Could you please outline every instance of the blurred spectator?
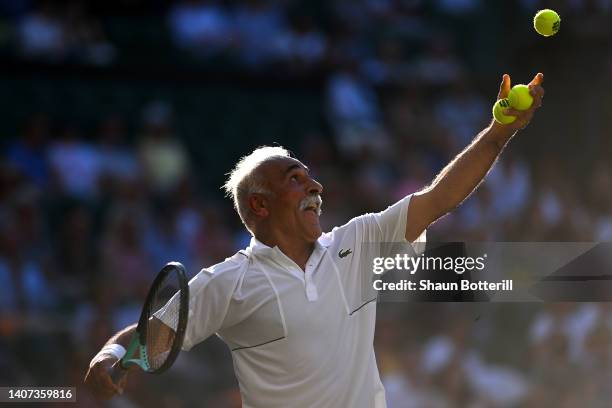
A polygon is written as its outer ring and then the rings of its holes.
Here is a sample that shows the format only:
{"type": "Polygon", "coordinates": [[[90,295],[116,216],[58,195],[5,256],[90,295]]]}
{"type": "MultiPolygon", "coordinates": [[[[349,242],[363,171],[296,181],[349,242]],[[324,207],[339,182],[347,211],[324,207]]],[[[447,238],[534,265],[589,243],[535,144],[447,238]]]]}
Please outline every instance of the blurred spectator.
{"type": "Polygon", "coordinates": [[[28,246],[17,222],[17,218],[10,216],[0,221],[0,316],[13,316],[19,320],[28,317],[27,313],[36,314],[34,313],[50,312],[52,307],[58,302],[55,290],[50,284],[39,260],[30,256],[22,249],[28,246]]]}
{"type": "Polygon", "coordinates": [[[155,193],[166,193],[174,189],[187,174],[189,163],[186,150],[181,141],[175,134],[172,125],[172,109],[166,102],[158,101],[146,106],[143,113],[143,129],[140,137],[139,152],[145,178],[155,193]]]}
{"type": "Polygon", "coordinates": [[[463,240],[468,241],[493,241],[497,240],[495,235],[497,231],[486,227],[497,221],[498,216],[494,204],[494,195],[486,183],[479,187],[478,191],[468,198],[456,212],[460,220],[460,227],[464,236],[463,240]]]}
{"type": "Polygon", "coordinates": [[[585,303],[571,311],[566,320],[566,335],[569,340],[569,357],[572,362],[577,363],[583,362],[587,364],[589,359],[586,352],[586,341],[588,337],[596,328],[600,324],[609,329],[610,328],[611,318],[609,311],[603,304],[585,303]]]}
{"type": "Polygon", "coordinates": [[[418,408],[422,407],[435,408],[443,408],[449,406],[448,401],[444,397],[443,393],[431,386],[430,379],[421,369],[419,365],[419,359],[421,350],[414,345],[410,345],[397,357],[401,370],[383,376],[381,379],[384,385],[388,408],[418,408]]]}
{"type": "Polygon", "coordinates": [[[394,169],[389,165],[388,160],[378,157],[370,157],[363,153],[358,159],[363,161],[362,165],[358,166],[355,170],[354,175],[354,189],[353,194],[357,197],[361,197],[360,205],[364,207],[364,212],[368,208],[385,208],[391,200],[389,192],[391,188],[395,185],[394,169]]]}
{"type": "Polygon", "coordinates": [[[285,17],[282,11],[274,2],[267,0],[246,0],[239,3],[234,12],[234,19],[235,27],[239,36],[240,58],[247,66],[256,67],[269,63],[274,56],[275,50],[275,45],[287,29],[286,24],[285,17]]]}
{"type": "Polygon", "coordinates": [[[549,226],[553,226],[557,224],[561,221],[562,213],[563,210],[562,205],[563,205],[556,191],[555,192],[552,188],[548,188],[540,193],[539,205],[539,209],[543,217],[544,223],[549,226]]]}
{"type": "Polygon", "coordinates": [[[421,189],[429,183],[432,175],[430,170],[426,163],[422,158],[415,154],[413,153],[407,155],[399,169],[399,182],[394,184],[393,199],[398,200],[413,192],[421,189]]]}
{"type": "Polygon", "coordinates": [[[500,407],[510,407],[520,405],[527,396],[529,389],[529,385],[525,378],[518,370],[501,365],[487,364],[474,353],[470,355],[465,364],[466,377],[475,394],[475,399],[480,402],[483,406],[500,407]]]}
{"type": "Polygon", "coordinates": [[[108,40],[101,24],[86,13],[85,5],[74,2],[66,4],[46,0],[41,2],[34,10],[24,16],[19,25],[19,44],[21,53],[28,58],[41,59],[53,62],[60,62],[68,59],[99,65],[103,65],[112,62],[116,54],[115,48],[108,40]]]}
{"type": "Polygon", "coordinates": [[[275,46],[276,55],[282,60],[289,62],[291,67],[303,71],[308,69],[321,61],[325,55],[327,44],[323,33],[318,30],[310,16],[304,14],[292,18],[290,29],[284,32],[277,40],[275,46]]]}
{"type": "MultiPolygon", "coordinates": [[[[204,209],[204,221],[193,243],[193,251],[195,258],[193,263],[199,271],[199,269],[223,261],[235,248],[234,241],[231,232],[227,226],[228,221],[218,216],[224,212],[213,203],[212,203],[204,209]]],[[[245,241],[250,241],[250,233],[240,237],[245,241]]]]}
{"type": "Polygon", "coordinates": [[[529,202],[532,187],[530,172],[526,162],[510,153],[500,158],[488,175],[486,181],[487,186],[491,191],[494,210],[500,222],[506,219],[516,219],[525,209],[529,202]]]}
{"type": "Polygon", "coordinates": [[[174,207],[169,203],[161,203],[154,215],[146,225],[147,228],[144,230],[143,243],[149,256],[151,267],[155,270],[159,270],[169,261],[177,261],[182,263],[189,271],[192,264],[189,242],[184,241],[180,233],[178,221],[178,209],[174,207]]]}
{"type": "Polygon", "coordinates": [[[597,241],[608,242],[612,241],[612,216],[608,215],[597,218],[595,225],[594,239],[597,241]]]}
{"type": "Polygon", "coordinates": [[[98,147],[86,142],[82,140],[78,129],[72,125],[68,125],[63,128],[61,136],[51,143],[48,152],[48,158],[53,176],[58,184],[60,192],[72,197],[84,200],[93,200],[99,193],[98,184],[101,168],[100,156],[98,147]]]}
{"type": "Polygon", "coordinates": [[[458,81],[465,73],[465,68],[462,62],[454,52],[452,47],[451,40],[447,34],[439,33],[430,39],[425,52],[417,59],[416,66],[417,74],[419,78],[429,84],[439,86],[447,86],[452,83],[458,81]]]}
{"type": "Polygon", "coordinates": [[[592,173],[587,182],[587,195],[586,200],[589,205],[590,211],[593,217],[594,239],[598,241],[612,241],[612,191],[608,187],[612,182],[611,170],[607,161],[603,159],[594,163],[592,173]]]}
{"type": "Polygon", "coordinates": [[[400,41],[388,39],[390,40],[385,40],[378,44],[376,55],[371,58],[365,59],[362,68],[365,75],[373,84],[380,86],[402,86],[414,80],[414,67],[409,62],[404,54],[403,45],[400,41]]]}
{"type": "Polygon", "coordinates": [[[170,28],[176,45],[180,48],[186,49],[198,55],[205,56],[211,56],[216,55],[229,48],[234,40],[231,16],[219,0],[185,0],[176,3],[171,9],[169,17],[170,28]]]}
{"type": "Polygon", "coordinates": [[[440,125],[448,131],[451,136],[453,143],[455,149],[461,149],[468,145],[474,137],[490,120],[490,108],[488,102],[478,93],[474,89],[467,79],[463,78],[458,78],[456,82],[452,84],[448,92],[437,101],[434,108],[435,119],[440,125]]]}
{"type": "Polygon", "coordinates": [[[144,218],[129,208],[119,206],[111,211],[107,229],[104,234],[104,239],[101,247],[102,251],[101,255],[103,260],[102,271],[105,276],[111,277],[112,281],[121,283],[115,287],[119,300],[128,300],[141,299],[145,296],[154,272],[150,257],[145,250],[142,240],[142,224],[144,218]]]}
{"type": "Polygon", "coordinates": [[[335,73],[330,79],[327,86],[327,98],[330,120],[335,132],[336,142],[342,153],[348,157],[354,156],[359,153],[365,148],[380,152],[388,150],[388,139],[381,120],[378,98],[374,90],[358,73],[356,64],[353,62],[340,71],[335,73]]]}
{"type": "Polygon", "coordinates": [[[84,205],[68,201],[64,203],[65,207],[58,211],[63,222],[53,227],[57,228],[56,234],[58,240],[54,242],[57,266],[59,270],[62,287],[66,290],[65,296],[73,299],[81,296],[85,288],[91,283],[90,279],[95,278],[97,271],[97,258],[95,252],[94,220],[92,212],[84,205]]]}
{"type": "Polygon", "coordinates": [[[48,118],[44,115],[35,115],[26,122],[22,137],[16,139],[13,143],[9,145],[7,152],[7,158],[10,164],[26,176],[41,189],[47,188],[49,180],[49,167],[46,155],[46,145],[50,131],[48,118]]]}
{"type": "Polygon", "coordinates": [[[104,177],[109,177],[115,180],[137,180],[141,175],[138,161],[136,156],[134,150],[127,145],[125,124],[122,118],[118,116],[109,116],[102,121],[99,126],[98,135],[99,152],[101,165],[101,172],[104,177]]]}
{"type": "Polygon", "coordinates": [[[20,23],[19,28],[20,49],[24,56],[33,58],[40,57],[52,60],[57,60],[65,56],[68,46],[66,39],[65,29],[62,23],[58,8],[56,5],[49,1],[42,1],[40,5],[24,17],[20,23]]]}

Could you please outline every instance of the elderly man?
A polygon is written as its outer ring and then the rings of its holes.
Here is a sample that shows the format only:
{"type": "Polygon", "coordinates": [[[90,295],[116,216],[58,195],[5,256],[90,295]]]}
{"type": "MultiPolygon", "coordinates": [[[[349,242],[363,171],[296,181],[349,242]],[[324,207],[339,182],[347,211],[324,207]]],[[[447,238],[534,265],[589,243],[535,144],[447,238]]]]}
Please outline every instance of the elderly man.
{"type": "MultiPolygon", "coordinates": [[[[527,125],[543,99],[542,74],[537,74],[528,86],[535,102],[529,110],[506,112],[518,118],[511,124],[503,125],[493,122],[422,191],[406,197],[380,213],[365,214],[323,235],[319,220],[323,188],[310,174],[306,166],[279,147],[263,147],[242,158],[232,172],[225,186],[245,226],[253,236],[250,246],[221,263],[202,270],[190,283],[190,318],[183,347],[186,351],[216,332],[231,349],[244,407],[333,407],[378,408],[386,406],[384,389],[380,381],[373,348],[375,322],[376,298],[365,297],[358,271],[364,243],[399,242],[423,242],[425,229],[436,220],[459,205],[480,183],[506,144],[518,130],[527,125]]],[[[107,372],[119,357],[113,350],[126,345],[134,329],[132,325],[110,339],[103,351],[94,358],[85,379],[96,395],[107,398],[122,391],[123,383],[113,384],[107,372]]],[[[510,77],[504,74],[498,97],[506,97],[510,89],[510,77]]]]}

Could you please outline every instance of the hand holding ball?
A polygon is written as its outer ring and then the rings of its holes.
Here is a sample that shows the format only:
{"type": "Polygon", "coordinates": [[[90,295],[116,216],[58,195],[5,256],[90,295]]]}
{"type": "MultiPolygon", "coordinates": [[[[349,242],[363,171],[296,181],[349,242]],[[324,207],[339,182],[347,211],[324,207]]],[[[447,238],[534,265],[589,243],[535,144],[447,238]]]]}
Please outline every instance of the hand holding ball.
{"type": "Polygon", "coordinates": [[[538,12],[535,16],[533,21],[534,27],[537,32],[543,36],[548,37],[553,35],[557,33],[560,27],[560,17],[554,10],[548,9],[543,9],[538,12]]]}
{"type": "Polygon", "coordinates": [[[498,99],[493,108],[493,115],[496,121],[502,124],[510,124],[516,120],[516,116],[506,115],[502,111],[509,108],[523,111],[529,109],[533,103],[533,98],[530,93],[529,86],[521,84],[519,85],[515,85],[510,91],[507,98],[498,99]]]}
{"type": "Polygon", "coordinates": [[[493,114],[494,118],[498,123],[505,124],[510,124],[516,120],[516,116],[504,115],[503,110],[510,108],[510,104],[507,98],[503,98],[498,100],[493,107],[493,114]]]}
{"type": "Polygon", "coordinates": [[[541,87],[544,77],[542,73],[538,73],[528,85],[519,84],[511,88],[511,77],[504,73],[497,97],[497,100],[493,106],[492,112],[496,122],[503,125],[514,124],[507,129],[515,131],[524,128],[531,120],[537,108],[541,107],[541,102],[544,95],[544,89],[541,87]]]}
{"type": "Polygon", "coordinates": [[[510,106],[518,110],[526,110],[530,108],[533,102],[533,98],[530,93],[529,86],[521,84],[519,85],[515,85],[510,91],[508,97],[508,101],[510,106]]]}

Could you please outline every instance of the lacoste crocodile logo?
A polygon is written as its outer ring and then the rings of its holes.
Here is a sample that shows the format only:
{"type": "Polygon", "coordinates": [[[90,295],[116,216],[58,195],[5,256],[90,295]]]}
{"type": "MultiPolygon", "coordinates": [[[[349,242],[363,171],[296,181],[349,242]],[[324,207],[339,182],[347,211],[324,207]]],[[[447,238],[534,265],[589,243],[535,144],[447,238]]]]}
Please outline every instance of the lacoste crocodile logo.
{"type": "Polygon", "coordinates": [[[338,254],[339,257],[342,258],[346,257],[347,256],[352,253],[351,249],[347,249],[345,250],[340,250],[338,254]]]}

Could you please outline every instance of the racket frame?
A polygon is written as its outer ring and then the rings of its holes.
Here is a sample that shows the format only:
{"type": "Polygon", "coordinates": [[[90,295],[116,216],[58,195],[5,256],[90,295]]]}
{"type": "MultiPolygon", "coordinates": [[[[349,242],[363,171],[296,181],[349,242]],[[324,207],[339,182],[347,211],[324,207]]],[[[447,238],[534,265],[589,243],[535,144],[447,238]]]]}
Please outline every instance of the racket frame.
{"type": "Polygon", "coordinates": [[[184,266],[178,262],[169,262],[160,271],[151,285],[141,312],[137,327],[131,339],[125,355],[119,362],[119,366],[123,369],[127,369],[131,366],[136,365],[146,372],[157,374],[167,370],[174,362],[180,350],[180,346],[176,348],[175,344],[182,344],[187,326],[189,301],[189,289],[184,266]],[[150,313],[150,305],[156,295],[158,287],[172,271],[176,271],[178,277],[179,305],[179,314],[178,325],[175,332],[170,353],[162,365],[158,369],[153,369],[149,363],[146,345],[147,335],[147,328],[149,323],[149,319],[153,317],[150,313]],[[137,356],[131,357],[137,352],[137,356]]]}

